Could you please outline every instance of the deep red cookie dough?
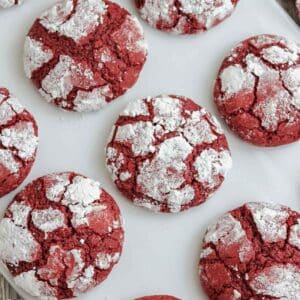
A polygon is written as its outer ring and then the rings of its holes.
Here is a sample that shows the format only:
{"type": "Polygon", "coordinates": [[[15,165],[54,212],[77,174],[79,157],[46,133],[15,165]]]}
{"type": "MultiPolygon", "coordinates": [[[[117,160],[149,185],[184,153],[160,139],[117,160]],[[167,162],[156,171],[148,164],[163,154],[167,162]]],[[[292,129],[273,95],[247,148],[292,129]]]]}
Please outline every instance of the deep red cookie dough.
{"type": "Polygon", "coordinates": [[[8,90],[0,87],[0,198],[13,190],[21,184],[28,175],[35,160],[38,143],[38,130],[36,122],[34,118],[20,103],[16,98],[12,96],[8,90]]]}
{"type": "Polygon", "coordinates": [[[300,293],[300,214],[284,206],[268,203],[257,203],[253,202],[238,208],[222,216],[216,223],[209,227],[204,237],[203,248],[200,258],[200,280],[205,291],[210,299],[223,300],[246,299],[281,299],[298,300],[300,293]]]}
{"type": "Polygon", "coordinates": [[[26,39],[24,61],[26,75],[31,79],[47,101],[53,103],[66,110],[83,112],[97,110],[126,92],[130,88],[135,84],[146,60],[147,50],[142,28],[136,17],[132,16],[129,12],[115,3],[105,0],[60,0],[56,5],[44,13],[35,22],[30,30],[26,39]]]}
{"type": "Polygon", "coordinates": [[[42,177],[34,181],[15,197],[13,201],[7,209],[3,218],[0,223],[0,257],[13,276],[15,284],[24,289],[27,293],[40,299],[67,299],[78,296],[99,284],[108,276],[114,266],[119,260],[122,251],[123,241],[123,233],[121,217],[119,209],[112,197],[104,190],[98,182],[75,173],[58,173],[42,177]]]}
{"type": "Polygon", "coordinates": [[[23,2],[23,0],[0,0],[0,8],[9,8],[16,5],[21,5],[23,2]]]}
{"type": "Polygon", "coordinates": [[[176,298],[172,296],[160,295],[157,295],[153,296],[147,296],[140,298],[134,300],[181,300],[178,298],[176,298]]]}
{"type": "Polygon", "coordinates": [[[226,138],[220,125],[216,119],[204,109],[188,98],[177,96],[160,96],[153,98],[149,97],[130,103],[120,116],[116,122],[107,146],[107,165],[113,180],[121,192],[138,206],[141,206],[156,212],[169,212],[176,213],[201,204],[220,187],[232,163],[231,156],[226,138]]]}
{"type": "Polygon", "coordinates": [[[222,116],[228,124],[230,128],[244,140],[259,146],[277,146],[294,142],[299,140],[300,136],[300,46],[293,42],[282,37],[269,35],[260,35],[248,39],[241,43],[231,51],[230,55],[225,59],[221,67],[215,87],[215,101],[222,116]]]}
{"type": "Polygon", "coordinates": [[[177,34],[192,34],[201,31],[205,31],[218,24],[230,15],[232,14],[239,0],[213,0],[209,1],[205,0],[168,0],[164,1],[158,0],[134,0],[142,18],[153,27],[163,31],[170,32],[177,34]]]}

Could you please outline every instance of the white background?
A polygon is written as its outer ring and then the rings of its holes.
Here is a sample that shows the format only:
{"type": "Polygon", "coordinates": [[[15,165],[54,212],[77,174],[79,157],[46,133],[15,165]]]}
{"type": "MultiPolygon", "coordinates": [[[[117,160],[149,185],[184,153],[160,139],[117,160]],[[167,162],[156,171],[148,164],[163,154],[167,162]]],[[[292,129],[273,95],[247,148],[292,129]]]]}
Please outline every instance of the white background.
{"type": "MultiPolygon", "coordinates": [[[[18,191],[33,179],[51,172],[73,170],[101,181],[105,189],[114,196],[121,209],[125,221],[126,239],[123,254],[119,263],[105,282],[80,299],[115,300],[130,300],[139,296],[162,293],[175,295],[185,300],[206,299],[200,287],[197,272],[197,267],[202,238],[206,227],[220,215],[248,201],[272,201],[285,204],[300,211],[300,142],[274,149],[259,148],[242,142],[229,131],[224,124],[233,155],[234,167],[218,193],[204,204],[198,207],[177,215],[155,214],[134,206],[119,193],[110,179],[105,167],[104,147],[111,128],[119,113],[129,101],[150,95],[154,96],[163,93],[170,93],[188,96],[217,115],[212,98],[213,81],[223,58],[236,43],[252,35],[263,33],[279,34],[299,41],[300,30],[274,0],[241,0],[234,14],[222,24],[206,33],[192,36],[174,36],[154,30],[142,22],[149,45],[149,55],[148,60],[137,84],[128,93],[99,112],[81,115],[62,111],[44,101],[29,80],[25,78],[22,61],[22,51],[24,38],[34,20],[42,11],[55,2],[55,0],[27,0],[22,7],[0,11],[0,85],[9,88],[32,113],[38,119],[40,142],[36,163],[22,187],[0,200],[0,213],[2,213],[9,202],[18,191]]],[[[128,0],[119,2],[137,15],[132,1],[128,0]]],[[[21,292],[26,299],[30,298],[21,292]]]]}

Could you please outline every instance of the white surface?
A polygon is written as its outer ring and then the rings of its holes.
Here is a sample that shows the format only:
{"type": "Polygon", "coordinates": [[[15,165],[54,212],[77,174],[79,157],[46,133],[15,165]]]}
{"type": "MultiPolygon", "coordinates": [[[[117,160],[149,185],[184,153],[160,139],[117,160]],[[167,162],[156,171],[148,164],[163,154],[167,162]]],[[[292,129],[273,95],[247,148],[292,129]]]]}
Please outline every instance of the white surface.
{"type": "MultiPolygon", "coordinates": [[[[200,34],[188,37],[168,35],[152,29],[143,22],[150,50],[149,58],[138,82],[127,94],[101,111],[95,113],[82,115],[64,112],[44,101],[30,82],[25,78],[22,62],[22,50],[25,35],[36,17],[56,0],[27,0],[22,7],[0,11],[0,35],[1,39],[0,56],[0,84],[9,88],[35,116],[39,124],[40,142],[37,160],[30,175],[21,187],[1,200],[0,205],[1,214],[13,196],[32,180],[47,173],[58,171],[73,170],[101,181],[106,190],[114,196],[122,211],[125,220],[126,240],[120,263],[116,266],[107,280],[100,286],[81,298],[87,300],[130,300],[143,295],[163,293],[180,297],[185,300],[206,299],[198,283],[197,267],[202,237],[206,227],[223,213],[240,205],[247,201],[273,201],[287,205],[300,211],[300,166],[299,159],[300,143],[273,149],[258,148],[242,142],[225,127],[234,159],[234,167],[221,189],[217,194],[203,205],[177,215],[157,215],[136,207],[120,195],[110,179],[104,164],[104,147],[111,128],[118,114],[130,100],[150,95],[170,93],[188,96],[216,114],[212,98],[213,81],[223,58],[236,43],[254,34],[265,33],[279,34],[299,41],[300,31],[274,0],[241,0],[233,16],[217,27],[204,34],[200,34]]],[[[131,12],[136,13],[131,0],[121,1],[131,12]]],[[[31,299],[19,290],[25,299],[31,299]]]]}

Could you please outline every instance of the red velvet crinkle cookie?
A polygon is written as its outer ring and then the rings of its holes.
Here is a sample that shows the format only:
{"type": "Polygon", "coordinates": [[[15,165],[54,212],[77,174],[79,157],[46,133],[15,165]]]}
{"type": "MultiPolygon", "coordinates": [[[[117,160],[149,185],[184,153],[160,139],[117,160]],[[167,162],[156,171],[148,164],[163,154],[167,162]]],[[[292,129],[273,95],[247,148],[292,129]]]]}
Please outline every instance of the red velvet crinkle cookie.
{"type": "Polygon", "coordinates": [[[21,5],[23,2],[23,0],[0,0],[0,8],[7,8],[17,5],[21,5]]]}
{"type": "Polygon", "coordinates": [[[213,0],[209,1],[205,0],[167,0],[163,1],[159,0],[135,0],[137,8],[138,8],[141,16],[145,21],[153,27],[163,31],[170,32],[177,34],[192,34],[201,31],[205,31],[218,24],[230,15],[232,14],[239,0],[213,0]]]}
{"type": "Polygon", "coordinates": [[[159,96],[154,98],[150,97],[130,103],[119,117],[112,132],[107,148],[107,165],[113,180],[121,192],[137,205],[147,208],[156,212],[169,212],[176,213],[202,203],[219,188],[232,164],[231,156],[225,135],[217,120],[204,109],[188,98],[176,96],[159,96]]]}
{"type": "Polygon", "coordinates": [[[221,67],[215,87],[215,101],[222,116],[228,124],[230,128],[244,140],[259,146],[277,146],[294,142],[299,140],[300,136],[300,46],[293,42],[282,37],[269,35],[260,35],[248,39],[237,46],[224,61],[221,67]]]}
{"type": "Polygon", "coordinates": [[[22,183],[29,173],[35,160],[37,147],[38,147],[38,128],[34,118],[20,103],[16,98],[12,96],[8,90],[0,87],[0,198],[16,188],[22,183]]]}
{"type": "Polygon", "coordinates": [[[26,39],[24,61],[26,75],[32,80],[46,100],[66,110],[82,112],[96,110],[123,94],[135,84],[146,60],[147,50],[142,28],[136,17],[131,16],[128,11],[118,5],[107,0],[60,0],[57,4],[43,14],[35,22],[30,30],[26,39]]]}
{"type": "Polygon", "coordinates": [[[300,20],[300,0],[296,0],[296,5],[298,13],[298,16],[300,20]]]}
{"type": "Polygon", "coordinates": [[[300,214],[284,206],[268,203],[249,203],[222,216],[216,223],[209,227],[205,235],[203,248],[200,260],[200,279],[203,287],[210,299],[226,300],[243,299],[279,299],[298,300],[300,293],[300,214]]]}
{"type": "Polygon", "coordinates": [[[134,300],[181,300],[178,298],[176,298],[172,296],[160,295],[156,295],[154,296],[147,296],[136,299],[134,300]]]}
{"type": "Polygon", "coordinates": [[[3,218],[0,223],[0,257],[13,276],[15,284],[31,295],[41,299],[68,299],[79,295],[101,283],[109,274],[114,266],[119,260],[122,251],[123,241],[123,233],[121,217],[119,209],[112,197],[96,181],[74,173],[58,173],[42,177],[34,181],[15,197],[13,201],[7,209],[3,218]]]}

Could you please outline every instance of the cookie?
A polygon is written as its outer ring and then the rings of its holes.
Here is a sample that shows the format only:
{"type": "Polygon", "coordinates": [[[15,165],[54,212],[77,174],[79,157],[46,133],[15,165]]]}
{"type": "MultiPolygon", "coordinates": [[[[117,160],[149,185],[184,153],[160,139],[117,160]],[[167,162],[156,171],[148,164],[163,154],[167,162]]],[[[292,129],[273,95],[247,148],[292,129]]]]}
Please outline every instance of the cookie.
{"type": "Polygon", "coordinates": [[[209,227],[205,235],[200,260],[200,279],[203,287],[210,299],[226,300],[243,299],[281,299],[298,300],[300,293],[300,213],[294,211],[287,207],[275,204],[254,202],[245,205],[223,215],[216,223],[209,227]]]}
{"type": "Polygon", "coordinates": [[[248,39],[244,41],[231,51],[230,55],[226,57],[222,65],[216,82],[214,95],[216,104],[222,116],[231,129],[242,139],[256,145],[269,147],[292,143],[298,141],[300,137],[300,45],[281,37],[272,35],[259,35],[248,39]]]}
{"type": "Polygon", "coordinates": [[[176,298],[172,296],[170,296],[162,295],[164,296],[158,295],[154,296],[146,296],[141,298],[135,299],[138,300],[181,300],[178,298],[176,298]]]}
{"type": "Polygon", "coordinates": [[[105,0],[60,0],[57,4],[45,12],[35,21],[28,34],[25,41],[24,58],[25,73],[33,82],[43,97],[48,101],[66,110],[71,111],[85,112],[97,110],[101,108],[123,94],[134,85],[137,80],[146,60],[147,50],[142,28],[136,17],[132,16],[129,12],[115,3],[105,0]]]}
{"type": "Polygon", "coordinates": [[[296,0],[296,7],[298,12],[298,16],[300,20],[300,0],[296,0]]]}
{"type": "Polygon", "coordinates": [[[218,24],[230,15],[232,14],[239,0],[215,0],[211,1],[201,0],[168,0],[164,1],[158,0],[135,0],[136,4],[141,16],[148,24],[157,29],[167,32],[178,34],[192,34],[198,32],[205,31],[218,24]]]}
{"type": "Polygon", "coordinates": [[[0,197],[1,197],[12,191],[22,183],[29,173],[35,160],[37,147],[38,147],[38,128],[34,118],[20,103],[17,98],[13,97],[7,89],[0,87],[0,197]]]}
{"type": "Polygon", "coordinates": [[[15,197],[7,209],[3,218],[0,223],[0,257],[11,273],[15,284],[32,296],[42,299],[67,299],[78,296],[99,284],[108,276],[114,266],[119,260],[122,251],[123,241],[123,232],[120,211],[112,197],[104,190],[98,182],[75,173],[58,173],[42,177],[34,181],[15,197]]]}
{"type": "Polygon", "coordinates": [[[150,97],[130,103],[117,120],[111,134],[107,147],[106,155],[108,169],[118,189],[137,206],[144,207],[156,212],[169,212],[176,213],[201,204],[219,188],[232,164],[231,156],[226,138],[217,120],[204,109],[188,98],[176,96],[159,96],[154,98],[150,97]]]}
{"type": "Polygon", "coordinates": [[[9,8],[16,5],[21,5],[23,2],[23,0],[0,0],[0,8],[9,8]]]}

